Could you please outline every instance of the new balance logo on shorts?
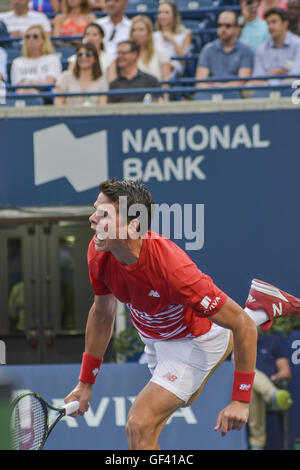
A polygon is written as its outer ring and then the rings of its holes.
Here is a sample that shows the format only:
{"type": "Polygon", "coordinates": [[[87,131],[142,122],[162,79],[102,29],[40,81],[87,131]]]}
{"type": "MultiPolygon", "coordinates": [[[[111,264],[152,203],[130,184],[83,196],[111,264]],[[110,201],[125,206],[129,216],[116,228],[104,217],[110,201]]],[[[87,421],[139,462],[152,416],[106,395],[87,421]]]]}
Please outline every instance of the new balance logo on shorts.
{"type": "Polygon", "coordinates": [[[239,389],[242,391],[248,391],[250,389],[251,385],[252,384],[240,384],[239,389]]]}
{"type": "Polygon", "coordinates": [[[177,380],[178,378],[177,376],[172,374],[169,372],[167,373],[162,377],[168,378],[167,379],[172,382],[173,382],[177,380]]]}
{"type": "Polygon", "coordinates": [[[153,290],[151,290],[148,295],[148,296],[159,297],[160,297],[159,293],[157,291],[153,290]]]}

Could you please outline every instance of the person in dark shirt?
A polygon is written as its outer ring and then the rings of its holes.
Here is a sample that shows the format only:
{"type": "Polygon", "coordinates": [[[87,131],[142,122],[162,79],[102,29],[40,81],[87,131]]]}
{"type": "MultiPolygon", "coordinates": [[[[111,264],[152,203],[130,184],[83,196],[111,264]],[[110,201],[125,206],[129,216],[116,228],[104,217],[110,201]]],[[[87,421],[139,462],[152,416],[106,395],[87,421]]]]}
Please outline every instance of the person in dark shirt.
{"type": "Polygon", "coordinates": [[[248,426],[249,428],[249,439],[250,449],[255,450],[263,450],[266,444],[267,439],[266,428],[266,407],[271,405],[272,409],[285,410],[289,408],[292,404],[291,396],[289,392],[281,388],[283,383],[291,379],[291,372],[288,358],[281,336],[277,334],[268,335],[258,334],[257,355],[255,375],[252,397],[252,401],[250,405],[248,426]]]}
{"type": "MultiPolygon", "coordinates": [[[[160,88],[160,82],[153,76],[139,70],[137,64],[139,52],[138,45],[133,41],[129,40],[127,41],[123,41],[118,44],[117,55],[117,63],[119,70],[119,74],[117,78],[110,83],[110,90],[124,89],[155,88],[160,88]]],[[[145,99],[145,93],[144,93],[130,94],[115,94],[109,95],[109,103],[141,102],[145,99]]],[[[156,98],[153,95],[153,100],[156,98]]]]}

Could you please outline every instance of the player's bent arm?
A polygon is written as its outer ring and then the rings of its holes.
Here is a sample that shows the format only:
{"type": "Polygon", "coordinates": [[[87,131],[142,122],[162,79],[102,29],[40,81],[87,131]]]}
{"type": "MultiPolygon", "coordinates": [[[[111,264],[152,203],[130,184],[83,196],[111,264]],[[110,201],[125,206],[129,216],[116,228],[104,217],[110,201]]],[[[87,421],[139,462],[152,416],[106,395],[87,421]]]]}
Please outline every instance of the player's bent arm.
{"type": "MultiPolygon", "coordinates": [[[[228,299],[220,310],[209,318],[217,324],[232,331],[234,344],[235,362],[236,365],[235,374],[237,373],[239,378],[243,377],[242,381],[242,385],[236,383],[234,378],[233,388],[235,391],[235,395],[238,394],[238,398],[233,398],[230,404],[222,410],[220,412],[217,419],[215,430],[221,429],[222,437],[230,430],[240,430],[246,424],[249,414],[249,396],[245,399],[240,397],[244,392],[240,391],[251,386],[251,381],[247,379],[251,377],[253,382],[256,359],[257,337],[257,328],[253,321],[232,299],[228,299]]],[[[250,397],[251,395],[251,387],[250,389],[250,397]]]]}
{"type": "Polygon", "coordinates": [[[257,339],[257,327],[253,321],[238,304],[231,299],[228,298],[223,307],[215,314],[209,317],[212,321],[220,326],[231,330],[233,334],[234,346],[234,350],[236,370],[248,372],[254,372],[256,361],[257,339]]]}
{"type": "Polygon", "coordinates": [[[102,358],[106,350],[112,335],[116,312],[116,302],[115,297],[111,294],[107,294],[109,295],[95,296],[94,303],[91,308],[88,317],[85,335],[85,352],[90,355],[95,357],[102,358]]]}

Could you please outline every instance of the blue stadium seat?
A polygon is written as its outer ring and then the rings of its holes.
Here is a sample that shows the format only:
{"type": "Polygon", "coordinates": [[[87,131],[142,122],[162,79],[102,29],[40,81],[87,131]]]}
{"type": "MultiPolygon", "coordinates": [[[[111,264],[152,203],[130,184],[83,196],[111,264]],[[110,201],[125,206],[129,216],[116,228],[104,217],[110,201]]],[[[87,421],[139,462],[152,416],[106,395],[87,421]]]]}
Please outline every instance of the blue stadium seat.
{"type": "Polygon", "coordinates": [[[273,90],[269,88],[265,90],[264,89],[260,90],[255,90],[251,98],[269,98],[273,96],[276,97],[276,95],[280,95],[282,97],[290,97],[292,94],[294,90],[291,88],[284,89],[280,90],[276,89],[273,90]]]}
{"type": "Polygon", "coordinates": [[[141,13],[149,11],[154,10],[156,11],[158,7],[158,1],[154,0],[147,0],[141,1],[129,0],[127,9],[133,11],[131,10],[141,13]]]}
{"type": "Polygon", "coordinates": [[[182,22],[184,26],[192,31],[192,34],[195,31],[199,30],[199,28],[200,20],[195,19],[195,20],[190,19],[186,20],[184,19],[182,22]]]}
{"type": "Polygon", "coordinates": [[[15,58],[22,56],[22,48],[21,46],[19,47],[6,47],[5,50],[7,54],[7,60],[8,62],[12,62],[15,58]]]}
{"type": "Polygon", "coordinates": [[[213,6],[213,1],[211,0],[177,0],[177,5],[180,11],[181,10],[194,10],[205,7],[209,7],[213,6]]]}
{"type": "Polygon", "coordinates": [[[193,99],[197,101],[198,100],[209,100],[213,99],[213,96],[217,96],[219,95],[221,99],[241,99],[241,96],[239,91],[217,91],[217,90],[214,92],[200,92],[202,91],[197,92],[193,99]]]}
{"type": "Polygon", "coordinates": [[[5,104],[1,103],[0,107],[11,107],[38,106],[42,106],[45,104],[43,98],[33,96],[32,98],[25,98],[17,99],[12,97],[6,98],[6,100],[5,104]]]}
{"type": "Polygon", "coordinates": [[[55,51],[59,58],[61,62],[63,71],[67,69],[68,69],[69,64],[67,59],[73,55],[74,55],[76,48],[74,47],[56,47],[55,51]]]}

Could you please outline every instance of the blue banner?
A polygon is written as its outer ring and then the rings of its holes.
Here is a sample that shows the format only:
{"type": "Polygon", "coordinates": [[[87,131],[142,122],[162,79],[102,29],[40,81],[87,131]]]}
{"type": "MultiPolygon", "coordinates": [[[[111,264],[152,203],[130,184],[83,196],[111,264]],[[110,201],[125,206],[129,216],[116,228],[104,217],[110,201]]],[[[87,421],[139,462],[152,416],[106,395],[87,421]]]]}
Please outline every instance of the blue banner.
{"type": "MultiPolygon", "coordinates": [[[[124,450],[128,448],[126,439],[125,426],[127,415],[131,405],[135,398],[150,378],[150,374],[146,365],[132,364],[103,364],[100,374],[94,387],[89,411],[83,416],[78,418],[66,417],[57,425],[46,444],[45,449],[52,450],[72,449],[83,450],[95,450],[99,449],[112,450],[124,450]]],[[[177,450],[198,449],[216,450],[227,449],[246,449],[246,430],[229,432],[225,437],[221,437],[221,433],[214,430],[218,414],[230,401],[233,373],[233,363],[226,362],[214,373],[205,386],[201,395],[190,408],[182,408],[175,412],[162,432],[160,440],[161,449],[177,450]]],[[[10,366],[4,366],[7,373],[14,379],[15,393],[19,394],[28,391],[39,393],[44,399],[55,406],[62,406],[64,397],[70,392],[77,382],[80,365],[10,366]]]]}
{"type": "Polygon", "coordinates": [[[214,113],[122,115],[2,119],[0,130],[1,151],[0,192],[0,206],[31,206],[92,205],[97,196],[99,182],[109,177],[140,178],[148,185],[158,205],[167,204],[175,208],[192,205],[194,216],[186,210],[188,226],[177,233],[171,232],[170,237],[186,250],[203,271],[211,275],[219,286],[240,303],[244,303],[252,276],[261,278],[297,295],[300,277],[299,256],[299,241],[300,223],[299,212],[300,190],[299,182],[300,162],[298,156],[299,110],[295,109],[214,113]]]}

